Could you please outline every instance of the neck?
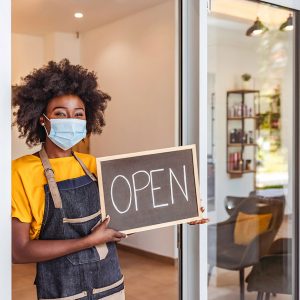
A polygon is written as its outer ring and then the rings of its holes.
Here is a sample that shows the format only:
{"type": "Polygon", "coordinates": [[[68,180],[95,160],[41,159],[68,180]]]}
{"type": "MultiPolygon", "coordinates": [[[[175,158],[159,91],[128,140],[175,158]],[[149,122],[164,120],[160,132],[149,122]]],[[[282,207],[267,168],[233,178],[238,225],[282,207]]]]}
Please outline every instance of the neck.
{"type": "Polygon", "coordinates": [[[71,149],[65,150],[62,149],[56,145],[47,137],[45,142],[44,145],[45,150],[49,158],[57,158],[68,157],[72,155],[72,151],[71,149]]]}

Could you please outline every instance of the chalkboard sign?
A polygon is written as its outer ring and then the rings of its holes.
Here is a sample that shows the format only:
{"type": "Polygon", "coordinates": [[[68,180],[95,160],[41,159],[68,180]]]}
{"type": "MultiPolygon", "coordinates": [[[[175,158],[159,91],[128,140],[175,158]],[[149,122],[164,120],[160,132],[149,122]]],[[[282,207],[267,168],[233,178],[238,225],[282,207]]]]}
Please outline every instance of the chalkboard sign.
{"type": "Polygon", "coordinates": [[[195,145],[178,147],[113,156],[97,158],[97,168],[100,196],[102,216],[103,220],[108,214],[111,218],[109,227],[128,234],[136,232],[194,221],[201,219],[198,172],[195,145]]]}

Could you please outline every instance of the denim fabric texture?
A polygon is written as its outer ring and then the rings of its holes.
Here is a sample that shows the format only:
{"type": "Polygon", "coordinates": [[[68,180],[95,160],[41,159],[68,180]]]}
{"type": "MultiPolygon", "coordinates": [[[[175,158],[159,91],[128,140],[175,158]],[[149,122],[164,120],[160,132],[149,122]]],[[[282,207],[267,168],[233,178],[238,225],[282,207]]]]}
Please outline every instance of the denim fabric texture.
{"type": "MultiPolygon", "coordinates": [[[[124,289],[124,283],[118,286],[101,293],[93,295],[93,289],[103,288],[111,285],[118,281],[122,278],[115,243],[107,243],[108,253],[105,259],[100,260],[99,255],[95,247],[84,250],[55,259],[37,264],[37,273],[35,282],[37,289],[38,298],[49,299],[67,297],[81,293],[86,290],[87,294],[82,299],[94,300],[109,296],[124,289]]],[[[51,194],[49,190],[49,186],[45,184],[45,209],[43,222],[39,239],[44,240],[56,240],[73,239],[83,237],[89,234],[91,230],[101,219],[99,215],[92,219],[84,222],[72,223],[63,222],[63,218],[73,219],[86,217],[97,213],[100,209],[99,189],[96,182],[92,181],[89,176],[86,175],[81,177],[60,182],[57,183],[62,201],[62,208],[55,208],[51,194]]]]}

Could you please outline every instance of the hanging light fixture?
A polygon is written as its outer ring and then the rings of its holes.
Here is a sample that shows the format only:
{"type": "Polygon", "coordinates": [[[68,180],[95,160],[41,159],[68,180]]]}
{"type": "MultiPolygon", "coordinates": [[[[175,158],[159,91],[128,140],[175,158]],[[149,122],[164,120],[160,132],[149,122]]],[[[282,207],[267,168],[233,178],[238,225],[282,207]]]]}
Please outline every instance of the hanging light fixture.
{"type": "Polygon", "coordinates": [[[246,34],[248,36],[258,36],[266,32],[268,29],[260,20],[258,17],[257,18],[253,25],[247,29],[246,34]]]}
{"type": "Polygon", "coordinates": [[[281,31],[292,31],[294,27],[293,24],[293,19],[292,14],[289,14],[289,16],[285,22],[281,24],[280,28],[278,29],[281,31]]]}

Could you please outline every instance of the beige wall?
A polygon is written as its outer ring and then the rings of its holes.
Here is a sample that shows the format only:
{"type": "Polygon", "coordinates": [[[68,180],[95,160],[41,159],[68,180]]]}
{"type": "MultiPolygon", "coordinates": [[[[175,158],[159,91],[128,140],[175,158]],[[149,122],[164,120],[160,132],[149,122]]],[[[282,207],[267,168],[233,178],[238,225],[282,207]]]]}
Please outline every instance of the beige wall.
{"type": "Polygon", "coordinates": [[[12,36],[12,84],[20,83],[20,78],[28,74],[34,68],[40,67],[44,62],[44,41],[43,37],[39,36],[35,36],[22,34],[17,34],[13,33],[12,36]]]}
{"type": "MultiPolygon", "coordinates": [[[[80,42],[74,33],[66,33],[57,32],[42,36],[38,36],[12,33],[12,85],[19,84],[21,81],[21,77],[23,77],[30,73],[35,68],[39,68],[50,60],[60,61],[63,58],[68,58],[73,64],[80,64],[80,42]]],[[[36,152],[41,146],[30,148],[25,144],[25,140],[18,138],[19,134],[16,127],[12,127],[12,160],[26,154],[30,154],[36,152]]]]}
{"type": "MultiPolygon", "coordinates": [[[[81,34],[81,62],[85,67],[95,70],[99,76],[100,88],[111,95],[112,99],[108,106],[106,117],[107,124],[102,135],[91,137],[91,153],[97,156],[103,156],[173,146],[175,142],[175,84],[174,80],[175,64],[175,9],[173,0],[162,4],[85,33],[81,34]]],[[[136,234],[128,238],[124,243],[134,247],[167,256],[176,257],[175,244],[175,228],[170,227],[163,229],[136,234]]]]}
{"type": "Polygon", "coordinates": [[[174,7],[171,1],[164,4],[156,6],[110,24],[82,34],[81,39],[81,63],[87,68],[97,70],[101,89],[110,94],[112,98],[106,113],[107,124],[102,135],[91,138],[91,152],[97,156],[116,154],[170,146],[174,146],[174,94],[175,90],[174,85],[174,27],[174,7]]]}
{"type": "Polygon", "coordinates": [[[68,58],[72,64],[80,64],[80,42],[75,33],[54,32],[49,34],[44,37],[45,47],[45,63],[51,60],[58,61],[64,58],[68,58]]]}
{"type": "MultiPolygon", "coordinates": [[[[174,146],[175,142],[175,53],[175,12],[174,1],[170,0],[165,3],[140,12],[80,35],[80,39],[76,38],[75,34],[61,33],[52,33],[43,37],[14,34],[13,47],[13,79],[17,83],[20,77],[26,75],[35,67],[39,67],[50,59],[57,60],[66,57],[70,59],[72,63],[81,63],[86,67],[97,72],[101,88],[112,96],[112,100],[108,107],[106,116],[107,124],[102,135],[91,137],[91,153],[96,156],[100,156],[174,146]]],[[[171,257],[176,257],[175,228],[167,228],[134,235],[128,238],[125,244],[144,250],[171,257]]],[[[28,149],[23,140],[17,139],[18,133],[14,127],[13,131],[12,154],[13,159],[19,156],[36,151],[36,149],[28,149]]]]}
{"type": "MultiPolygon", "coordinates": [[[[35,68],[41,67],[44,63],[44,38],[41,36],[34,36],[14,33],[12,36],[12,84],[15,85],[21,83],[21,77],[25,76],[35,68]]],[[[19,134],[17,129],[14,125],[12,128],[12,159],[15,159],[21,156],[26,154],[30,154],[36,151],[40,147],[30,148],[25,144],[25,140],[18,138],[19,134]]]]}

